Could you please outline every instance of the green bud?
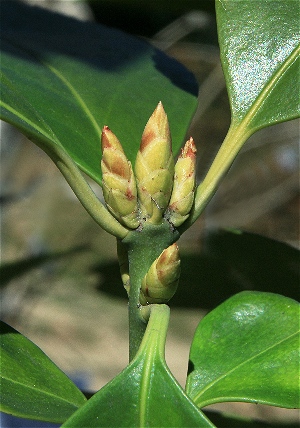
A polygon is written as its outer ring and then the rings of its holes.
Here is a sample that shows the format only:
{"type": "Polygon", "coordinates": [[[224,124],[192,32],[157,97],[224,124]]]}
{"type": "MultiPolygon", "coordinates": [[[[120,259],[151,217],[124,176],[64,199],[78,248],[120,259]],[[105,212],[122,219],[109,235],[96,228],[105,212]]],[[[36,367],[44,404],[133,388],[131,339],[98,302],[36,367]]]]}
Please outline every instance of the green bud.
{"type": "Polygon", "coordinates": [[[131,164],[127,159],[119,140],[106,125],[102,132],[102,136],[101,140],[103,153],[101,162],[103,191],[104,198],[108,209],[119,222],[132,229],[136,229],[139,225],[136,183],[131,164]]]}
{"type": "Polygon", "coordinates": [[[180,273],[180,265],[179,250],[177,244],[175,243],[164,250],[161,254],[153,263],[142,281],[140,295],[140,302],[143,306],[149,303],[165,303],[171,299],[175,293],[178,285],[180,273]]]}
{"type": "Polygon", "coordinates": [[[192,136],[186,143],[175,165],[174,184],[170,201],[166,217],[176,227],[180,226],[188,217],[194,201],[194,195],[196,180],[196,147],[192,136]]]}
{"type": "Polygon", "coordinates": [[[140,148],[137,155],[135,166],[135,172],[137,183],[138,194],[142,215],[153,224],[159,224],[162,220],[163,214],[169,203],[170,198],[173,185],[174,163],[172,152],[170,132],[167,116],[164,110],[161,102],[160,102],[147,123],[143,133],[140,148]]]}

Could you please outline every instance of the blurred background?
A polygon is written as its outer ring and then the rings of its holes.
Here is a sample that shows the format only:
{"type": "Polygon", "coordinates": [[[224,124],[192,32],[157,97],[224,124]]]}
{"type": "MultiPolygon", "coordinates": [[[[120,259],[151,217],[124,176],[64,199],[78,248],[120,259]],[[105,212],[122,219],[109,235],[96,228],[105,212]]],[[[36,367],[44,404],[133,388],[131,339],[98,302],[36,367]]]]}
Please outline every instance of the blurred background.
{"type": "MultiPolygon", "coordinates": [[[[38,148],[6,123],[1,123],[1,311],[2,319],[32,340],[65,372],[84,389],[94,391],[100,388],[122,370],[128,362],[127,300],[118,272],[115,239],[100,229],[84,210],[51,160],[38,148]]],[[[179,242],[182,258],[182,280],[177,294],[170,302],[171,316],[166,355],[169,366],[180,383],[184,385],[187,369],[189,349],[195,328],[204,314],[236,292],[246,289],[273,291],[296,298],[298,289],[299,208],[299,121],[291,121],[262,130],[250,138],[203,215],[182,237],[179,242]],[[244,230],[243,234],[230,232],[232,228],[244,230]],[[282,242],[273,247],[268,238],[282,242]]],[[[80,1],[28,0],[27,3],[49,8],[85,20],[91,20],[120,29],[146,39],[182,63],[194,73],[199,83],[199,106],[187,134],[193,136],[198,148],[198,182],[204,176],[226,134],[230,121],[229,105],[220,63],[213,0],[160,1],[108,0],[80,1]]],[[[297,412],[259,406],[232,403],[214,407],[265,420],[275,420],[282,423],[297,419],[297,412]]],[[[101,191],[94,183],[90,183],[96,194],[101,198],[101,191]]]]}

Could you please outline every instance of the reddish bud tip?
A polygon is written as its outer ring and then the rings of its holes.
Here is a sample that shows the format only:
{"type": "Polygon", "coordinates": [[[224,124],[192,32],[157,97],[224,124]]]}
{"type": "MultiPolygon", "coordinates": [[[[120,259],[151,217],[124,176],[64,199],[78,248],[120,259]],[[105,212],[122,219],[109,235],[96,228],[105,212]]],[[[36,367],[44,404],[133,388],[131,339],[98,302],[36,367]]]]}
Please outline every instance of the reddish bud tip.
{"type": "Polygon", "coordinates": [[[183,158],[192,157],[190,158],[195,158],[197,151],[196,146],[192,137],[191,136],[187,142],[186,142],[184,147],[181,151],[180,157],[183,158]]]}
{"type": "Polygon", "coordinates": [[[118,150],[119,150],[123,151],[122,147],[118,139],[108,126],[104,126],[102,132],[101,139],[102,151],[107,148],[111,148],[112,147],[118,150]]]}

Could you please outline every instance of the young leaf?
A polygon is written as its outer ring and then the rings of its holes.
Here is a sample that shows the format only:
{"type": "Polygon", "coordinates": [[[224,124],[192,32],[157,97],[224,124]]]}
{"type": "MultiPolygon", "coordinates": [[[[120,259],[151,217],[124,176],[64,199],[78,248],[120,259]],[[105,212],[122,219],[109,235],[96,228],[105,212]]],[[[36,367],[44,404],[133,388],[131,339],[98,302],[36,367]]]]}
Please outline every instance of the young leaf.
{"type": "Polygon", "coordinates": [[[163,102],[169,117],[175,152],[179,149],[197,103],[197,84],[191,73],[178,63],[143,41],[115,30],[91,23],[83,22],[36,7],[30,7],[18,2],[10,1],[1,5],[1,24],[2,29],[1,42],[1,95],[2,119],[14,125],[51,155],[57,146],[64,149],[80,168],[97,181],[101,183],[100,160],[100,139],[102,126],[108,125],[119,138],[130,161],[134,162],[146,121],[159,101],[163,102]]]}
{"type": "Polygon", "coordinates": [[[200,323],[196,331],[191,348],[190,355],[192,370],[188,376],[186,390],[191,399],[200,407],[219,402],[234,401],[254,402],[289,408],[298,408],[299,401],[299,305],[296,301],[276,294],[255,292],[242,292],[229,299],[206,316],[200,323]]]}
{"type": "Polygon", "coordinates": [[[4,322],[0,322],[1,368],[1,394],[0,411],[24,418],[60,423],[64,421],[86,402],[86,398],[81,392],[65,374],[35,345],[29,340],[4,322]]]}
{"type": "Polygon", "coordinates": [[[128,365],[126,369],[96,394],[68,420],[64,423],[63,427],[81,428],[86,427],[112,427],[158,427],[162,428],[179,427],[214,427],[200,410],[199,411],[177,383],[167,368],[164,358],[164,348],[169,315],[169,308],[165,305],[152,305],[150,319],[140,348],[134,360],[128,365]]]}

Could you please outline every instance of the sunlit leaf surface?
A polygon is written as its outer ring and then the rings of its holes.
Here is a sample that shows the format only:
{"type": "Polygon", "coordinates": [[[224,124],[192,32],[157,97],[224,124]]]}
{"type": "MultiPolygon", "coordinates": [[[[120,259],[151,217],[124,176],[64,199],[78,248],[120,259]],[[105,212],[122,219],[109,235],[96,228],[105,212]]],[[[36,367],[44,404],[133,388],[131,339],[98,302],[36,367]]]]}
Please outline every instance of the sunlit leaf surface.
{"type": "Polygon", "coordinates": [[[300,87],[299,78],[299,62],[300,46],[299,23],[299,2],[287,0],[261,0],[257,1],[249,0],[216,0],[216,6],[219,42],[222,65],[225,77],[227,90],[231,106],[231,123],[228,133],[203,181],[199,185],[196,192],[194,211],[183,228],[197,219],[218,187],[220,181],[231,165],[243,145],[254,132],[261,128],[298,117],[300,113],[299,94],[300,87]]]}
{"type": "Polygon", "coordinates": [[[299,304],[294,300],[273,293],[242,292],[229,299],[208,314],[200,323],[195,334],[191,348],[190,355],[191,367],[186,389],[188,394],[199,407],[218,402],[235,401],[253,402],[291,408],[298,408],[299,401],[299,304]]]}
{"type": "Polygon", "coordinates": [[[245,122],[245,126],[256,129],[275,123],[291,119],[299,115],[299,63],[300,47],[299,24],[299,5],[298,1],[282,0],[262,0],[258,1],[242,0],[217,0],[216,5],[219,40],[223,67],[232,110],[233,123],[245,122]]]}

